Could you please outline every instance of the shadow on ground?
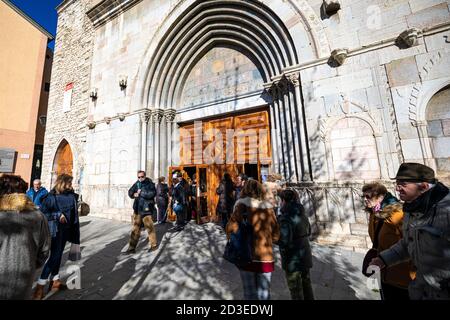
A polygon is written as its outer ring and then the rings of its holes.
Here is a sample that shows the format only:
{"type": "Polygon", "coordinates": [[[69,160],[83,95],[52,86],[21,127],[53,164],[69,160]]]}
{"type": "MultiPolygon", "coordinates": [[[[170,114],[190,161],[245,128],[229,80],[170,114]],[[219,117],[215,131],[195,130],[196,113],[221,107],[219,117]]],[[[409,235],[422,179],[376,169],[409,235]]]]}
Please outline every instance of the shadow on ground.
{"type": "MultiPolygon", "coordinates": [[[[142,232],[136,254],[128,255],[123,254],[127,249],[131,228],[131,224],[89,217],[84,217],[82,223],[82,260],[76,263],[68,262],[65,254],[61,271],[63,278],[68,278],[64,273],[69,265],[76,264],[81,268],[81,290],[64,290],[47,298],[53,300],[72,299],[127,300],[173,300],[177,299],[196,300],[230,300],[243,298],[241,283],[238,268],[222,259],[222,255],[226,240],[225,235],[221,227],[212,223],[197,225],[193,222],[187,225],[183,231],[173,232],[171,223],[156,226],[159,249],[149,253],[146,232],[142,232]]],[[[316,299],[377,299],[376,295],[365,287],[365,278],[360,274],[359,267],[362,258],[362,254],[342,249],[313,245],[314,265],[311,273],[316,299]]],[[[291,299],[280,263],[278,247],[274,247],[277,260],[276,269],[272,277],[271,297],[276,300],[291,299]]]]}

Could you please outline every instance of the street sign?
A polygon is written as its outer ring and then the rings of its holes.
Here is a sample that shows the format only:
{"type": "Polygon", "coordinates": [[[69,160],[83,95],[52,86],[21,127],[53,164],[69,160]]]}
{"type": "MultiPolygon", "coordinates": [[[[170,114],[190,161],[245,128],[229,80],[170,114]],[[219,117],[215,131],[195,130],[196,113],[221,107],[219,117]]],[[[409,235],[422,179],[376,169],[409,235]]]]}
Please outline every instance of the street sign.
{"type": "Polygon", "coordinates": [[[15,151],[14,149],[2,148],[0,148],[0,172],[3,173],[13,173],[14,171],[15,151]]]}

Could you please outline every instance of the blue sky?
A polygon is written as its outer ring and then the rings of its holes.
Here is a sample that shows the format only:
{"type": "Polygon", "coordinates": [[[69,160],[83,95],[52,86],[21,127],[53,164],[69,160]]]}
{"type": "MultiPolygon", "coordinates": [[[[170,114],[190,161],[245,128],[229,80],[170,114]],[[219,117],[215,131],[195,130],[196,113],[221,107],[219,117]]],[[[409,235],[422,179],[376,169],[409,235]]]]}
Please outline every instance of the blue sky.
{"type": "MultiPolygon", "coordinates": [[[[55,9],[63,0],[8,0],[25,13],[45,29],[51,34],[55,36],[56,32],[57,20],[57,13],[55,9]]],[[[54,45],[54,40],[48,45],[53,51],[54,45]]]]}

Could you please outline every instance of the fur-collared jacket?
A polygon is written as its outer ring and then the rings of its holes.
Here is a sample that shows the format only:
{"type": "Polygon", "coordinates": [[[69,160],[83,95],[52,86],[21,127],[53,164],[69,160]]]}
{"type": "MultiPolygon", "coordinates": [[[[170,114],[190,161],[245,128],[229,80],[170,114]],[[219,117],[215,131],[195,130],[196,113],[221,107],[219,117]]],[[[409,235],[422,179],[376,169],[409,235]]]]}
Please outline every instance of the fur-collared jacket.
{"type": "Polygon", "coordinates": [[[441,299],[450,300],[450,196],[449,189],[441,183],[437,184],[411,203],[406,203],[402,206],[405,213],[403,224],[403,238],[390,248],[380,253],[381,258],[387,266],[392,266],[410,259],[416,272],[416,278],[409,284],[409,294],[411,299],[416,300],[426,299],[432,300],[441,299]]]}
{"type": "MultiPolygon", "coordinates": [[[[381,252],[389,248],[400,240],[403,235],[402,230],[403,218],[404,214],[402,208],[402,204],[392,194],[388,193],[383,200],[381,204],[381,210],[376,212],[370,211],[369,224],[368,229],[369,235],[373,244],[375,241],[375,233],[381,222],[382,224],[378,234],[378,242],[377,251],[381,252]]],[[[406,289],[412,279],[414,279],[415,274],[411,269],[411,263],[408,261],[382,270],[382,281],[388,284],[398,287],[406,289]]]]}
{"type": "Polygon", "coordinates": [[[43,214],[39,211],[31,200],[24,194],[7,194],[0,197],[0,300],[8,299],[30,299],[32,286],[36,270],[42,266],[48,257],[51,243],[48,224],[46,219],[43,214]]]}
{"type": "Polygon", "coordinates": [[[279,226],[277,222],[273,207],[268,201],[261,201],[250,197],[246,197],[238,200],[234,206],[234,210],[226,227],[226,231],[228,239],[232,232],[236,233],[243,218],[243,214],[247,214],[253,228],[253,262],[274,262],[273,249],[273,244],[279,240],[280,234],[279,226]]]}

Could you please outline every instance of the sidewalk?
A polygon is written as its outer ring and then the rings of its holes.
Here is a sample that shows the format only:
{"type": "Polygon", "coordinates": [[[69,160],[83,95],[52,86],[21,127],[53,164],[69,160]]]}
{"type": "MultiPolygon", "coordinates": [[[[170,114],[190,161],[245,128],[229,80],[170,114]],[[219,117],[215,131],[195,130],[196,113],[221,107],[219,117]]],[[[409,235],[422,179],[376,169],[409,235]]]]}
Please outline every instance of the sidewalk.
{"type": "MultiPolygon", "coordinates": [[[[77,263],[67,262],[67,252],[64,256],[61,274],[64,280],[67,276],[64,272],[70,264],[78,264],[81,268],[81,290],[66,290],[46,297],[51,300],[70,299],[100,299],[104,300],[125,299],[148,299],[155,300],[176,299],[199,300],[209,299],[230,300],[243,298],[239,273],[235,266],[221,259],[226,240],[225,235],[220,227],[211,223],[199,226],[192,222],[181,232],[171,232],[172,224],[156,225],[160,248],[154,252],[148,252],[148,244],[146,238],[146,232],[142,232],[140,243],[134,255],[124,255],[120,253],[127,249],[131,224],[85,216],[81,221],[81,245],[83,259],[77,263]]],[[[315,244],[312,249],[314,256],[314,264],[311,275],[316,299],[379,299],[379,295],[366,287],[366,278],[359,272],[364,254],[337,248],[332,248],[315,244]]],[[[280,263],[278,248],[276,246],[276,269],[272,276],[271,299],[291,299],[280,263]]]]}

